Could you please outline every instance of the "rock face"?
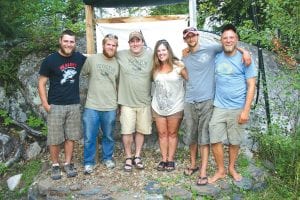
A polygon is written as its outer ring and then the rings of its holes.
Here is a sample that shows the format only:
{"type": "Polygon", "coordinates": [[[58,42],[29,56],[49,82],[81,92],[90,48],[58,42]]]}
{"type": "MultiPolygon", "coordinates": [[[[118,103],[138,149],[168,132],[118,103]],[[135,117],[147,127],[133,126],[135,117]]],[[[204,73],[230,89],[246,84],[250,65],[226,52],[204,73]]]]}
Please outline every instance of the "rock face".
{"type": "MultiPolygon", "coordinates": [[[[279,65],[275,55],[264,50],[264,62],[267,78],[267,82],[269,94],[272,122],[277,123],[288,131],[293,130],[299,123],[299,103],[294,104],[299,101],[299,91],[293,88],[292,85],[297,82],[292,77],[293,71],[286,69],[279,65]]],[[[17,90],[11,97],[7,97],[4,90],[0,84],[0,109],[4,109],[8,111],[12,118],[20,122],[24,122],[28,119],[28,114],[32,111],[41,117],[45,119],[46,114],[44,110],[40,105],[40,101],[37,90],[38,76],[38,71],[42,61],[46,55],[44,54],[30,54],[21,63],[18,73],[18,77],[22,84],[22,88],[17,90]]],[[[252,109],[251,120],[247,128],[248,132],[252,129],[263,131],[267,128],[266,122],[265,105],[262,92],[264,88],[260,87],[259,101],[254,111],[252,109]]],[[[210,33],[200,32],[201,43],[216,43],[219,37],[210,33]]],[[[80,86],[81,104],[84,105],[85,98],[87,90],[87,80],[82,77],[80,86]]],[[[257,53],[257,47],[242,43],[240,45],[251,52],[256,66],[258,62],[257,53]]],[[[86,52],[85,46],[85,38],[81,38],[77,41],[78,45],[77,51],[86,52]]],[[[250,140],[246,140],[248,146],[253,146],[252,141],[250,140]]],[[[155,143],[156,137],[154,137],[147,139],[155,143]]],[[[116,134],[120,128],[117,125],[116,134]]]]}

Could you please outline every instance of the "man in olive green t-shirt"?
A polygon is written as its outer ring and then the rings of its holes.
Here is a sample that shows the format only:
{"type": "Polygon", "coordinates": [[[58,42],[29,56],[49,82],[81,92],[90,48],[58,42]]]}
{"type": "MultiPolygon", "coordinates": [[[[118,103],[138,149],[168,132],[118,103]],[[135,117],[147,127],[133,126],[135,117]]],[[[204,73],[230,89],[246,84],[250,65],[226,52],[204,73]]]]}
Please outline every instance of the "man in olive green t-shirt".
{"type": "Polygon", "coordinates": [[[105,166],[110,169],[116,167],[112,157],[114,149],[114,137],[113,135],[115,127],[117,104],[117,82],[119,74],[119,65],[115,57],[118,44],[118,37],[111,34],[107,34],[102,41],[103,49],[103,53],[93,55],[87,58],[82,70],[82,75],[88,75],[88,90],[85,107],[83,115],[84,141],[84,174],[91,174],[95,165],[95,161],[97,138],[100,128],[103,134],[102,141],[102,160],[105,166]]]}
{"type": "Polygon", "coordinates": [[[151,90],[151,81],[152,59],[153,52],[149,49],[145,48],[143,35],[137,31],[130,33],[128,42],[130,49],[117,52],[117,59],[120,65],[120,72],[118,96],[118,102],[121,106],[121,114],[120,118],[122,139],[123,141],[126,157],[124,168],[124,170],[128,172],[132,171],[132,165],[135,165],[137,169],[143,169],[144,167],[141,157],[141,152],[144,141],[144,135],[151,134],[151,127],[152,121],[150,104],[151,100],[150,92],[151,90]],[[135,143],[135,153],[133,158],[132,156],[131,147],[134,141],[135,143]],[[135,139],[133,138],[135,133],[135,139]]]}

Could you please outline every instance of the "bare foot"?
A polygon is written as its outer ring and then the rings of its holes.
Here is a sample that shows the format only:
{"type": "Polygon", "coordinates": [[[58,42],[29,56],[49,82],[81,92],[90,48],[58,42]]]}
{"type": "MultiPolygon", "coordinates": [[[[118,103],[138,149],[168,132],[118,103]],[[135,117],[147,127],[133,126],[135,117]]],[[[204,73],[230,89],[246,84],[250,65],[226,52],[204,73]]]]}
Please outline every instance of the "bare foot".
{"type": "Polygon", "coordinates": [[[237,182],[242,180],[242,178],[241,174],[237,173],[236,170],[232,169],[234,170],[229,170],[230,175],[231,175],[235,182],[236,180],[237,182]]]}
{"type": "Polygon", "coordinates": [[[227,173],[216,172],[213,177],[212,177],[208,179],[208,183],[213,183],[219,180],[220,179],[221,179],[225,178],[226,174],[227,173]]]}

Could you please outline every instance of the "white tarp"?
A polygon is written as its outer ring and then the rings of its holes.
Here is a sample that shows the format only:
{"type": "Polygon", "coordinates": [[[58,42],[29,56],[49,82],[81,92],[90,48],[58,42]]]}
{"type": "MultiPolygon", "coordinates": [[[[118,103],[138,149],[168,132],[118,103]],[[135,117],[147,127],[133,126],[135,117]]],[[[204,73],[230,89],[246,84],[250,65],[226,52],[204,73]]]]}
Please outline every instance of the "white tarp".
{"type": "Polygon", "coordinates": [[[170,44],[173,50],[175,55],[179,58],[181,58],[181,53],[182,49],[186,47],[185,42],[184,44],[182,32],[187,26],[187,21],[183,19],[179,20],[171,20],[143,22],[113,23],[98,23],[96,26],[97,48],[97,52],[100,53],[102,52],[102,39],[106,34],[111,33],[117,35],[119,39],[119,45],[118,50],[129,49],[128,41],[129,33],[136,30],[142,32],[144,36],[147,46],[153,49],[157,41],[161,39],[166,39],[170,44]]]}

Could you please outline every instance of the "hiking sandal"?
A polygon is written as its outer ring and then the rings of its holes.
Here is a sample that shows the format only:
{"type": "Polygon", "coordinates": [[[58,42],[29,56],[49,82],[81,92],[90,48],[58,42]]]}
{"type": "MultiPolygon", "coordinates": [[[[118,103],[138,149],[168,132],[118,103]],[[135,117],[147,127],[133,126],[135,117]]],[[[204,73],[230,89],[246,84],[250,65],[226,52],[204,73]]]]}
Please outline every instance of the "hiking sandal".
{"type": "Polygon", "coordinates": [[[134,157],[133,160],[133,166],[134,164],[136,168],[139,169],[144,169],[144,165],[143,165],[141,157],[134,157]]]}
{"type": "Polygon", "coordinates": [[[170,172],[174,170],[175,170],[175,162],[173,161],[168,161],[166,164],[166,165],[165,169],[166,167],[166,171],[170,172]]]}
{"type": "Polygon", "coordinates": [[[133,158],[127,158],[125,159],[124,170],[126,172],[131,172],[132,170],[132,162],[133,162],[132,159],[133,158]],[[130,160],[131,162],[131,164],[129,164],[128,165],[127,160],[130,160]]]}
{"type": "Polygon", "coordinates": [[[164,171],[167,164],[167,162],[161,161],[160,162],[156,168],[158,171],[164,171]]]}

